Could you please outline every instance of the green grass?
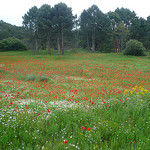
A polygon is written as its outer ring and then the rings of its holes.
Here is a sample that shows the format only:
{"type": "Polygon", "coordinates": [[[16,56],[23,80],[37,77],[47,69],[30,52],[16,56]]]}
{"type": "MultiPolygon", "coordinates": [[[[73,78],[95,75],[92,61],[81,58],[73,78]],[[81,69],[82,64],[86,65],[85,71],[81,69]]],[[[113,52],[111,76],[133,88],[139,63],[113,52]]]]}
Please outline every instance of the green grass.
{"type": "Polygon", "coordinates": [[[38,55],[33,55],[32,51],[22,52],[1,52],[0,55],[0,149],[13,150],[11,149],[39,150],[43,149],[48,150],[63,150],[67,149],[72,150],[76,149],[89,150],[99,149],[106,150],[150,150],[150,117],[150,90],[149,86],[150,76],[150,65],[149,52],[145,57],[126,56],[119,54],[88,53],[83,50],[67,51],[65,56],[57,56],[57,52],[53,50],[51,56],[47,55],[47,51],[40,51],[38,55]]]}

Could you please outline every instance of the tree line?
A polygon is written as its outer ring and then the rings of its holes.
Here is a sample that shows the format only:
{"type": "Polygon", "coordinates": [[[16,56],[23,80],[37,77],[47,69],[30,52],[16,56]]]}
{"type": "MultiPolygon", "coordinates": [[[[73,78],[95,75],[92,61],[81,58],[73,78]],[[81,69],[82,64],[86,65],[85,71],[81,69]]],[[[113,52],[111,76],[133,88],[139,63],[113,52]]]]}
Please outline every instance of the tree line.
{"type": "Polygon", "coordinates": [[[135,39],[143,43],[147,50],[150,49],[150,16],[145,19],[137,16],[135,12],[125,8],[118,8],[113,12],[109,12],[105,14],[95,5],[93,5],[86,10],[83,10],[78,19],[76,15],[72,15],[72,8],[68,7],[65,3],[58,3],[52,7],[47,4],[42,5],[39,9],[35,6],[29,9],[29,10],[23,17],[23,26],[19,27],[13,26],[2,21],[0,21],[0,40],[9,37],[15,37],[23,40],[30,49],[35,49],[35,53],[38,53],[38,48],[48,49],[48,53],[51,54],[51,48],[58,50],[58,54],[64,54],[64,50],[68,48],[77,48],[79,47],[87,49],[90,52],[100,51],[105,52],[122,52],[125,47],[125,43],[130,39],[135,39]]]}

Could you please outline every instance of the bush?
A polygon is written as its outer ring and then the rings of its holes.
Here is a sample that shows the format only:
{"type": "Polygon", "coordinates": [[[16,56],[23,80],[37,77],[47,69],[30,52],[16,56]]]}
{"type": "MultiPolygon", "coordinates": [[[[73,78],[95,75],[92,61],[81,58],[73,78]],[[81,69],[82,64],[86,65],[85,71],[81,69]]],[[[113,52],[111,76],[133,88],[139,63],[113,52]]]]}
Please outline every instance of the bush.
{"type": "Polygon", "coordinates": [[[4,72],[6,71],[0,68],[0,73],[4,72]]]}
{"type": "Polygon", "coordinates": [[[144,52],[146,50],[141,42],[140,42],[136,40],[129,40],[126,44],[126,49],[125,47],[124,55],[129,55],[140,56],[144,56],[145,55],[144,52]]]}
{"type": "Polygon", "coordinates": [[[0,41],[0,51],[14,51],[23,50],[27,50],[27,48],[25,44],[20,40],[15,38],[9,37],[11,38],[4,39],[0,41]]]}
{"type": "Polygon", "coordinates": [[[47,82],[48,80],[48,78],[42,75],[41,75],[39,79],[39,81],[47,82]]]}
{"type": "Polygon", "coordinates": [[[34,81],[36,78],[36,76],[31,74],[27,76],[26,79],[28,81],[34,81]]]}

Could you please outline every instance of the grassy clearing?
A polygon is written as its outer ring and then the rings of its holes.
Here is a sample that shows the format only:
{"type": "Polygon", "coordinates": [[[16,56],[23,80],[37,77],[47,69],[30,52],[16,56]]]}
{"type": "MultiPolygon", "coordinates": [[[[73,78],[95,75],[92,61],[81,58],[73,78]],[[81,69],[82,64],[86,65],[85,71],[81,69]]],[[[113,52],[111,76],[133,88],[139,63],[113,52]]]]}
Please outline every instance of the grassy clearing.
{"type": "Polygon", "coordinates": [[[47,51],[40,51],[40,55],[32,55],[30,51],[26,52],[5,52],[0,53],[0,140],[0,149],[43,149],[47,150],[52,149],[58,150],[69,149],[80,149],[87,150],[100,149],[104,150],[133,149],[150,150],[150,130],[149,126],[150,122],[150,87],[150,66],[149,68],[150,61],[149,56],[141,57],[129,56],[124,56],[121,54],[101,54],[85,53],[79,49],[79,51],[69,52],[64,56],[55,55],[51,56],[46,55],[47,51]]]}

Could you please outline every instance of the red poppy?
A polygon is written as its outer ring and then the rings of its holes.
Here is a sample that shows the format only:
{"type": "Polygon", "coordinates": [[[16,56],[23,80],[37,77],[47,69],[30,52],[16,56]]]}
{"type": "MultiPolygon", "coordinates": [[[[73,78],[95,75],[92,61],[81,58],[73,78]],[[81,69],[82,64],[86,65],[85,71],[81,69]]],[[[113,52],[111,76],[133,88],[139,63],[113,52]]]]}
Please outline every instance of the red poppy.
{"type": "Polygon", "coordinates": [[[40,113],[38,113],[38,116],[40,116],[40,113]]]}
{"type": "Polygon", "coordinates": [[[103,100],[102,101],[103,103],[107,103],[103,100]]]}
{"type": "Polygon", "coordinates": [[[66,140],[63,142],[67,144],[69,142],[66,140]]]}
{"type": "Polygon", "coordinates": [[[81,128],[85,130],[85,126],[81,126],[83,127],[81,128]]]}
{"type": "Polygon", "coordinates": [[[88,130],[88,131],[92,129],[90,127],[86,129],[88,130]]]}
{"type": "Polygon", "coordinates": [[[13,105],[13,102],[9,103],[12,105],[13,105]]]}

